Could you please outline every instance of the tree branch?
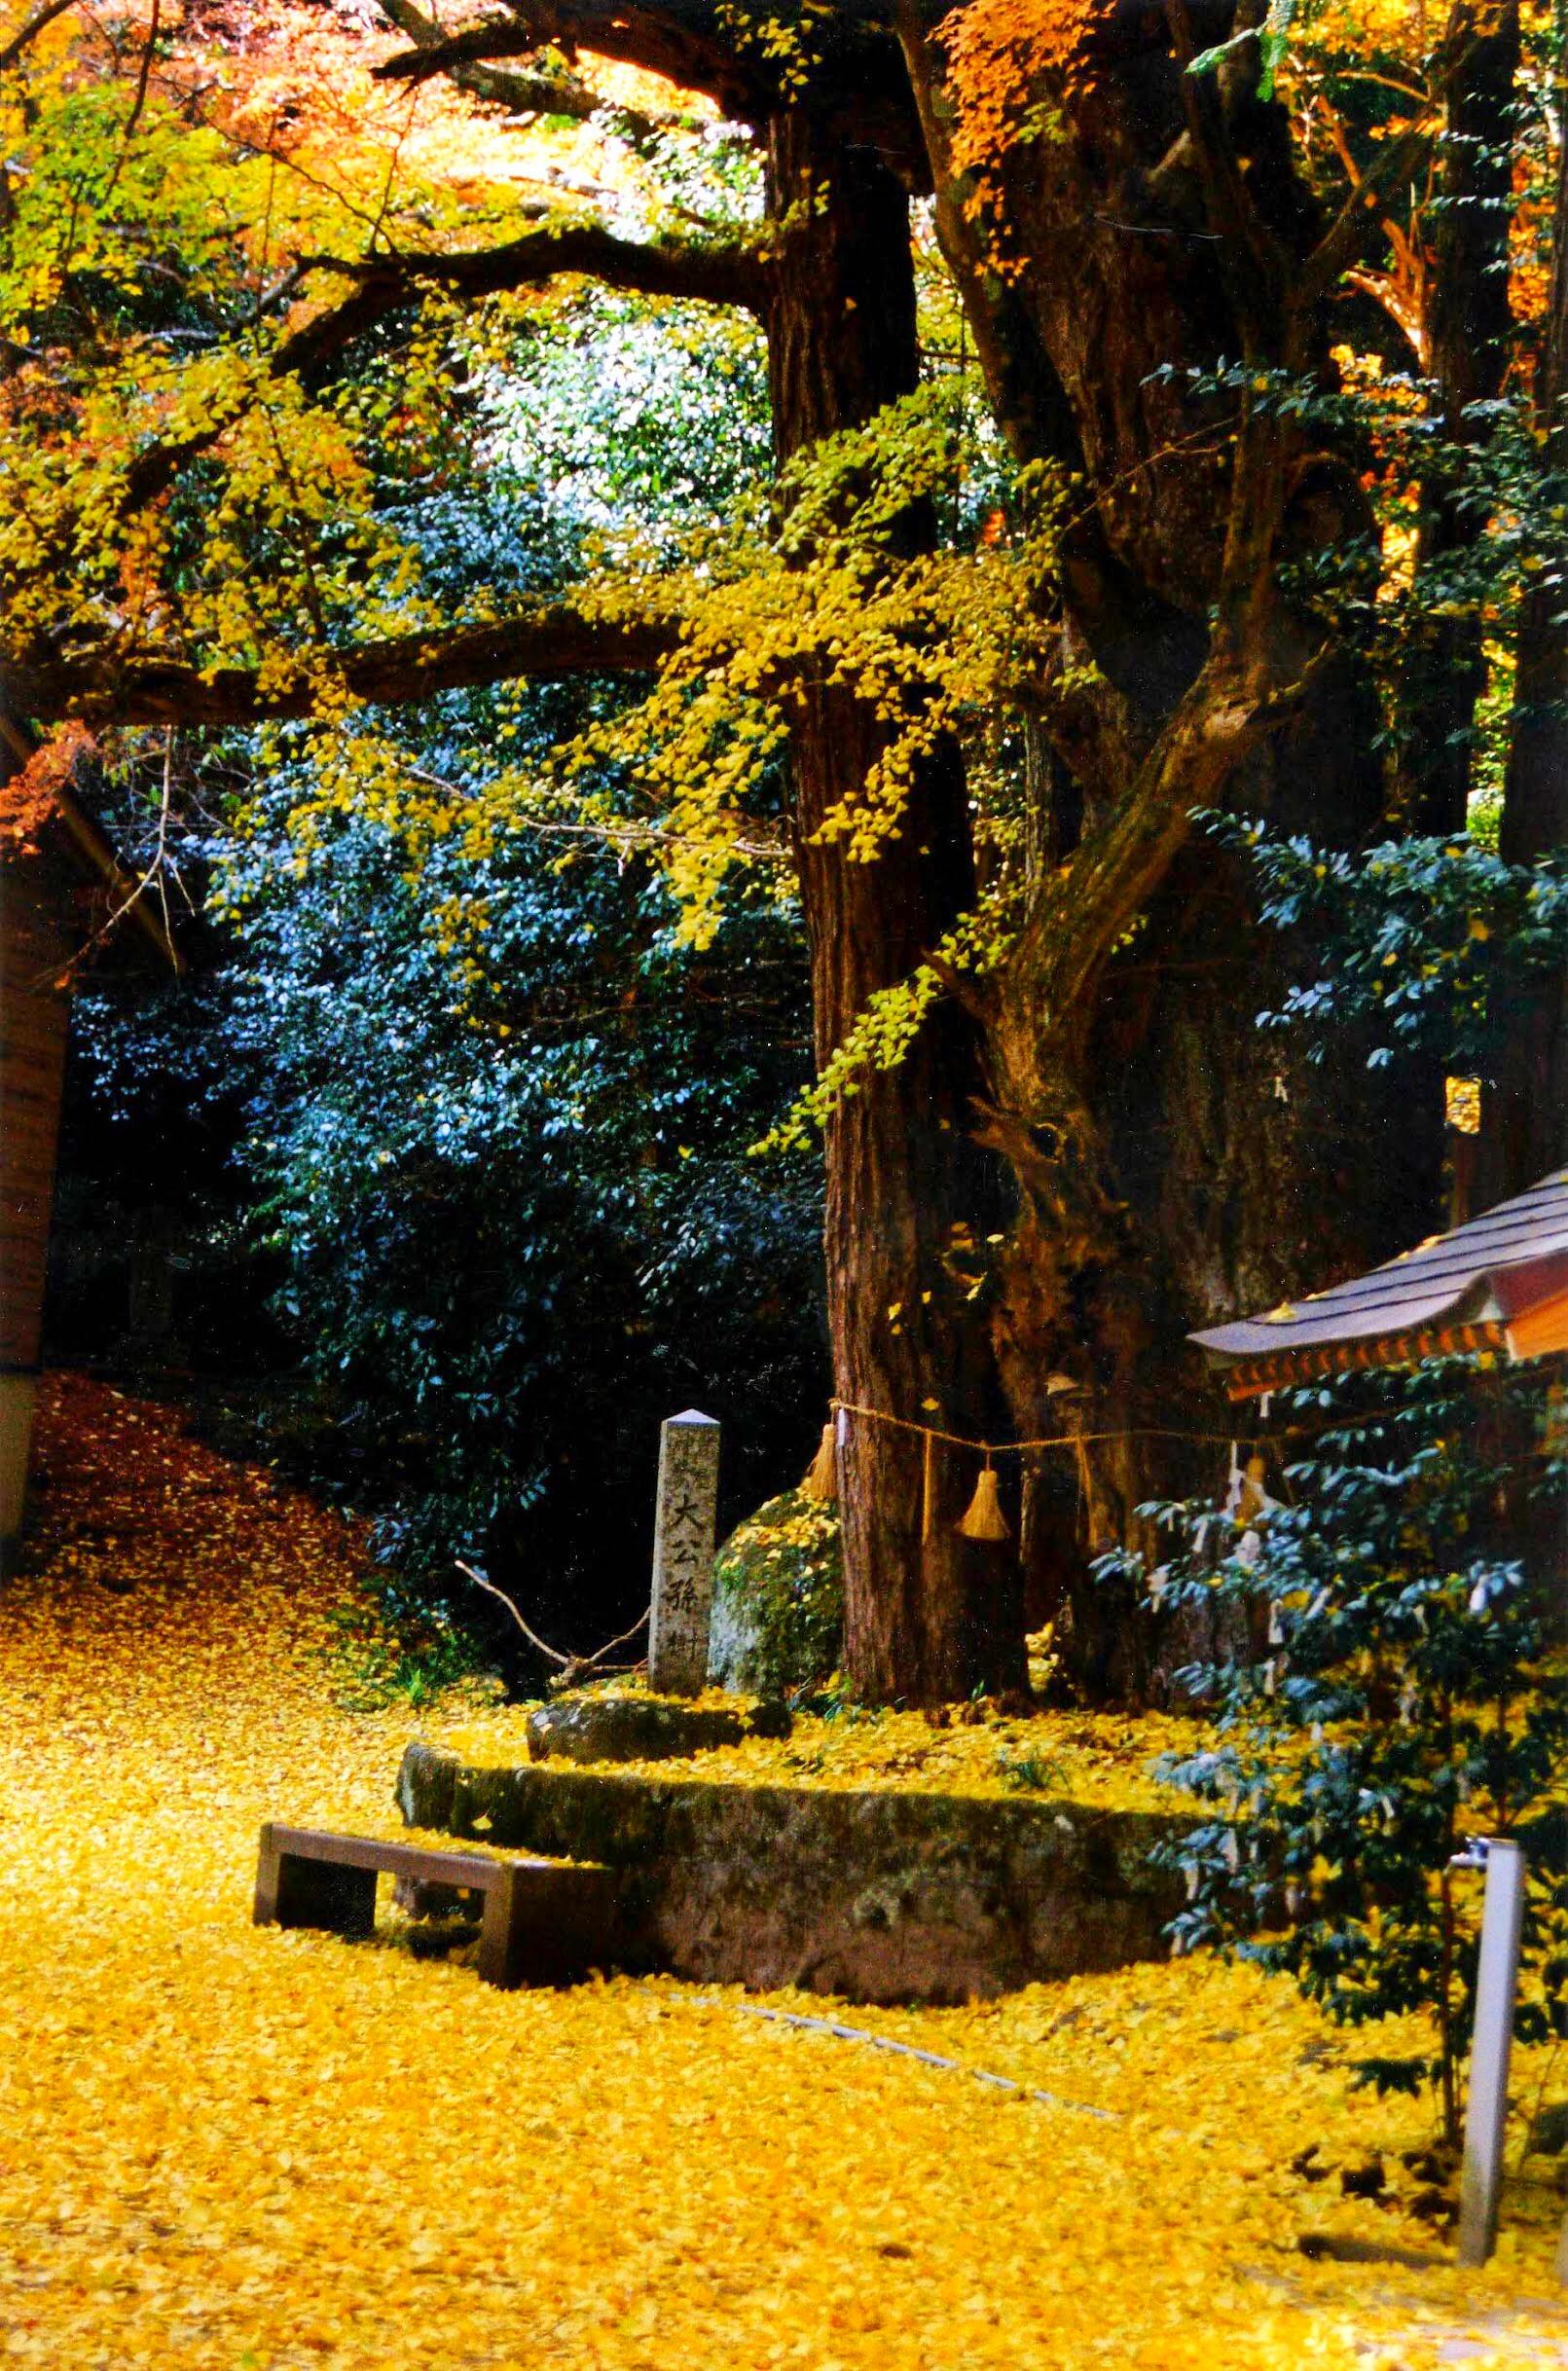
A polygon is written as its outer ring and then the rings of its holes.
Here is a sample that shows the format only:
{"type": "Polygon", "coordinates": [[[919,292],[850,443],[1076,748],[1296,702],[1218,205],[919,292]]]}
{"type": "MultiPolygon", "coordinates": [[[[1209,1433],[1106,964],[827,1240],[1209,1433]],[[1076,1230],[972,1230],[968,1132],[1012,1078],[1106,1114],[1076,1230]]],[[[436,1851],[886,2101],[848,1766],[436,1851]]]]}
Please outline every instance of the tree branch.
{"type": "MultiPolygon", "coordinates": [[[[547,226],[494,248],[351,260],[321,256],[303,258],[304,269],[324,272],[357,282],[360,300],[380,313],[394,310],[424,287],[439,287],[474,300],[561,276],[579,275],[642,294],[748,310],[761,315],[768,301],[770,270],[762,255],[749,245],[685,242],[661,245],[622,239],[596,224],[547,226]]],[[[286,367],[308,371],[315,358],[307,346],[318,324],[310,324],[291,343],[300,356],[286,367]]],[[[357,324],[346,332],[340,343],[359,333],[357,324]]]]}
{"type": "Polygon", "coordinates": [[[219,729],[310,716],[323,682],[335,675],[359,699],[376,706],[418,703],[447,690],[527,676],[547,679],[653,671],[678,640],[675,625],[653,619],[602,620],[562,602],[497,623],[302,653],[293,679],[281,683],[250,670],[227,669],[208,674],[186,661],[100,652],[74,659],[7,662],[0,669],[9,709],[43,722],[71,717],[128,725],[180,724],[219,729]]]}
{"type": "Polygon", "coordinates": [[[72,4],[72,0],[44,0],[0,52],[0,71],[4,71],[16,64],[36,37],[72,4]]]}
{"type": "MultiPolygon", "coordinates": [[[[596,278],[603,284],[647,294],[764,311],[771,271],[764,256],[742,246],[673,244],[662,247],[619,239],[596,225],[570,225],[531,233],[495,248],[429,256],[303,259],[293,268],[296,277],[316,270],[355,282],[349,297],[317,314],[280,342],[267,366],[270,379],[311,378],[378,323],[432,287],[445,287],[474,300],[568,274],[596,278]]],[[[127,520],[169,489],[180,469],[218,441],[229,421],[219,421],[189,437],[149,447],[134,458],[127,474],[118,515],[127,520]]]]}
{"type": "Polygon", "coordinates": [[[613,115],[622,133],[634,145],[642,145],[680,118],[633,109],[607,99],[570,72],[496,70],[483,61],[491,58],[536,55],[539,38],[525,26],[494,20],[450,35],[409,0],[383,0],[383,12],[415,42],[415,48],[395,55],[374,69],[375,79],[421,82],[440,74],[482,102],[505,106],[512,114],[559,114],[584,120],[602,112],[613,115]]]}
{"type": "Polygon", "coordinates": [[[1307,659],[1292,683],[1273,684],[1222,648],[1212,656],[1120,798],[1067,860],[1042,877],[1017,940],[993,991],[1001,1013],[999,1042],[1013,1049],[1002,1067],[1008,1079],[1006,1097],[983,1109],[984,1136],[1025,1177],[1041,1171],[1030,1130],[1042,1119],[1069,1136],[1094,1134],[1078,1086],[1086,1038],[1096,1011],[1096,992],[1118,939],[1153,895],[1191,832],[1193,811],[1216,804],[1242,759],[1299,704],[1331,654],[1327,645],[1307,659]]]}
{"type": "Polygon", "coordinates": [[[1463,39],[1469,29],[1463,0],[1457,0],[1449,18],[1443,46],[1446,61],[1437,77],[1426,108],[1404,134],[1386,144],[1315,248],[1307,256],[1290,292],[1293,304],[1301,314],[1323,298],[1346,270],[1359,261],[1364,241],[1380,224],[1385,194],[1404,183],[1429,150],[1438,130],[1438,118],[1455,79],[1467,66],[1474,42],[1463,39]]]}
{"type": "MultiPolygon", "coordinates": [[[[720,28],[717,10],[706,4],[651,8],[615,0],[519,0],[512,12],[533,50],[556,44],[573,57],[579,46],[659,76],[681,91],[701,91],[716,101],[728,118],[748,124],[758,121],[775,95],[746,65],[720,28]]],[[[383,15],[418,46],[446,38],[440,25],[410,0],[379,0],[383,15]]],[[[481,97],[501,97],[506,77],[477,63],[460,63],[449,70],[453,81],[481,97]],[[481,76],[493,85],[490,91],[481,87],[481,76]]]]}
{"type": "Polygon", "coordinates": [[[582,1674],[593,1671],[617,1648],[629,1644],[651,1620],[651,1607],[643,1612],[634,1624],[592,1654],[576,1656],[552,1648],[531,1628],[514,1600],[464,1560],[455,1558],[455,1567],[470,1581],[505,1606],[525,1638],[536,1651],[562,1668],[560,1686],[572,1686],[582,1674]]]}
{"type": "MultiPolygon", "coordinates": [[[[1287,267],[1283,248],[1254,203],[1231,139],[1225,103],[1230,76],[1222,86],[1220,72],[1204,77],[1193,72],[1196,51],[1186,0],[1166,0],[1166,12],[1182,71],[1180,89],[1188,138],[1203,193],[1211,229],[1219,235],[1239,320],[1267,331],[1275,320],[1287,267]],[[1233,245],[1246,255],[1250,269],[1236,269],[1240,258],[1228,251],[1233,245]]],[[[1246,59],[1246,78],[1256,81],[1256,55],[1246,59]]],[[[1237,18],[1258,12],[1239,9],[1237,18]]]]}
{"type": "MultiPolygon", "coordinates": [[[[535,39],[520,24],[504,25],[494,20],[452,34],[443,34],[429,19],[422,19],[414,49],[396,53],[373,68],[373,79],[421,82],[463,65],[491,59],[533,55],[539,47],[535,39]]],[[[599,102],[589,88],[568,75],[556,78],[538,78],[543,82],[553,80],[564,95],[569,94],[590,113],[599,102]]]]}

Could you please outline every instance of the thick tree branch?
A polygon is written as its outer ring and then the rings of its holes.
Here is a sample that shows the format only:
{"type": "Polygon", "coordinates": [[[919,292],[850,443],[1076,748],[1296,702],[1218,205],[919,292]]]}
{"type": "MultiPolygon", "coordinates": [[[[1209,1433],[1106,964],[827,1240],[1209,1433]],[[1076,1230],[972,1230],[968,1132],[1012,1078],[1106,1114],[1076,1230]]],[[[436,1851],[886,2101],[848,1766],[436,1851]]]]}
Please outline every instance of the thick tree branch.
{"type": "MultiPolygon", "coordinates": [[[[304,259],[308,269],[330,273],[356,282],[360,300],[379,313],[391,312],[412,300],[423,288],[438,287],[472,300],[570,274],[590,277],[605,285],[649,295],[748,310],[761,315],[767,304],[770,271],[759,251],[738,243],[659,245],[622,239],[596,224],[549,226],[491,249],[351,260],[320,256],[304,259]]],[[[317,357],[307,347],[314,323],[298,334],[292,369],[308,371],[317,357]]],[[[356,324],[338,343],[360,333],[356,324]]]]}
{"type": "MultiPolygon", "coordinates": [[[[707,1],[663,10],[602,0],[529,5],[520,0],[512,11],[522,37],[518,49],[556,46],[573,58],[579,47],[660,76],[680,91],[699,91],[713,98],[731,120],[755,124],[765,112],[772,93],[746,65],[720,28],[717,10],[707,1]]],[[[383,15],[419,47],[447,38],[441,26],[412,0],[380,0],[383,15]]],[[[459,63],[447,70],[452,80],[477,96],[502,98],[506,76],[476,62],[459,63]],[[480,78],[493,79],[491,90],[483,89],[480,78]]]]}
{"type": "MultiPolygon", "coordinates": [[[[539,45],[523,26],[492,21],[446,35],[425,18],[414,49],[396,53],[374,68],[374,79],[422,82],[464,65],[492,59],[534,55],[539,45]]],[[[593,91],[567,74],[555,77],[539,77],[591,113],[599,102],[593,91]]]]}
{"type": "Polygon", "coordinates": [[[1455,82],[1469,67],[1475,38],[1464,0],[1457,0],[1448,19],[1441,55],[1442,62],[1426,108],[1399,138],[1389,140],[1300,269],[1291,292],[1293,305],[1301,316],[1329,293],[1343,273],[1359,262],[1367,238],[1380,227],[1386,194],[1404,186],[1425,158],[1439,129],[1441,110],[1455,82]]]}
{"type": "MultiPolygon", "coordinates": [[[[1167,0],[1167,13],[1183,72],[1181,79],[1182,104],[1211,229],[1220,236],[1222,257],[1227,265],[1239,321],[1266,337],[1274,322],[1286,275],[1285,252],[1254,203],[1231,138],[1226,101],[1230,94],[1218,74],[1203,76],[1192,71],[1196,51],[1186,0],[1167,0]]],[[[1249,79],[1256,79],[1257,55],[1250,53],[1245,64],[1249,79]]],[[[1238,20],[1258,13],[1255,7],[1238,10],[1238,20]]]]}
{"type": "MultiPolygon", "coordinates": [[[[317,314],[280,342],[267,366],[270,379],[312,378],[385,317],[438,286],[473,299],[575,274],[639,293],[764,310],[770,271],[764,257],[739,246],[650,245],[620,239],[596,225],[567,226],[531,233],[498,247],[445,255],[371,258],[359,261],[322,257],[303,260],[294,270],[330,273],[355,283],[348,298],[317,314]]],[[[150,447],[136,457],[127,475],[119,515],[128,518],[166,492],[184,466],[217,442],[228,422],[220,421],[192,436],[150,447]]]]}
{"type": "Polygon", "coordinates": [[[187,662],[143,655],[122,659],[113,654],[0,665],[7,709],[45,723],[68,717],[125,725],[180,724],[218,729],[310,716],[328,675],[372,705],[412,705],[452,689],[523,677],[547,679],[653,671],[676,643],[676,628],[659,620],[602,620],[562,603],[491,625],[393,638],[303,655],[292,680],[264,683],[256,671],[230,668],[208,675],[187,662]]]}
{"type": "Polygon", "coordinates": [[[503,106],[516,115],[559,114],[583,120],[604,111],[614,116],[618,128],[633,145],[644,144],[680,118],[635,109],[608,100],[568,70],[498,70],[485,60],[538,55],[539,39],[526,26],[494,19],[451,35],[410,0],[383,0],[383,11],[416,45],[395,55],[374,70],[377,79],[419,82],[441,75],[482,102],[503,106]]]}
{"type": "Polygon", "coordinates": [[[0,50],[0,71],[4,71],[16,64],[38,35],[72,4],[72,0],[43,0],[43,2],[23,23],[15,35],[0,50]]]}

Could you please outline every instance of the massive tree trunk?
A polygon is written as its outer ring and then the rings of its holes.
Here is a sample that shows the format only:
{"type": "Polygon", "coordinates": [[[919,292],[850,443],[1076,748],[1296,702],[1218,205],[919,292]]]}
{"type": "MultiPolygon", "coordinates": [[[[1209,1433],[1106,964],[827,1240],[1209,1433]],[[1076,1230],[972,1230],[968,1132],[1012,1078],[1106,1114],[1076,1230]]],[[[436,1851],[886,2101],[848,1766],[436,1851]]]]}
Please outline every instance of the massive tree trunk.
{"type": "MultiPolygon", "coordinates": [[[[855,1406],[980,1438],[1001,1424],[994,1367],[964,1250],[997,1222],[997,1181],[968,1137],[972,1101],[982,1084],[981,1048],[971,1020],[948,1006],[924,1029],[899,1069],[865,1073],[826,1126],[826,1277],[836,1394],[855,1406]]],[[[780,236],[768,329],[775,429],[782,461],[870,416],[916,385],[918,359],[908,197],[873,148],[847,145],[821,118],[798,107],[769,125],[769,202],[780,236]]],[[[846,1666],[857,1693],[874,1700],[932,1701],[1024,1684],[1023,1629],[1012,1555],[955,1532],[974,1477],[972,1461],[942,1455],[928,1527],[921,1441],[910,1431],[852,1414],[845,1418],[840,1469],[846,1573],[846,1666]]],[[[843,838],[818,838],[825,817],[857,803],[887,738],[883,724],[842,685],[804,684],[794,705],[792,740],[797,857],[809,936],[818,1063],[824,1064],[875,993],[906,979],[974,897],[974,870],[964,775],[955,749],[922,767],[901,827],[871,861],[856,861],[843,838]]],[[[916,514],[906,524],[910,549],[931,529],[916,514]]]]}
{"type": "MultiPolygon", "coordinates": [[[[1084,1452],[1042,1462],[1030,1489],[1024,1544],[1033,1610],[1061,1613],[1071,1677],[1090,1696],[1156,1695],[1185,1649],[1139,1616],[1129,1594],[1087,1582],[1084,1562],[1097,1546],[1144,1545],[1137,1504],[1215,1481],[1220,1445],[1179,1439],[1222,1422],[1183,1340],[1189,1328],[1343,1274],[1391,1250],[1435,1215],[1441,1144],[1438,1096],[1380,1093],[1356,1057],[1314,1075],[1255,1027],[1258,1010],[1279,1003],[1285,951],[1260,937],[1241,866],[1194,834],[1151,884],[1136,930],[1085,980],[1064,1068],[1062,1020],[1025,965],[1004,985],[988,1036],[999,1121],[1021,1192],[994,1321],[1013,1424],[1025,1438],[1053,1430],[1047,1378],[1063,1368],[1083,1387],[1068,1405],[1084,1452]]],[[[1056,459],[1092,490],[1063,547],[1059,650],[1077,686],[1053,713],[1081,844],[1092,847],[1129,775],[1168,737],[1205,655],[1235,506],[1229,422],[1185,382],[1229,355],[1329,375],[1325,339],[1309,317],[1292,354],[1278,337],[1281,296],[1323,228],[1293,169],[1283,110],[1258,100],[1256,59],[1242,51],[1201,86],[1183,76],[1173,29],[1185,12],[1150,6],[1105,13],[1095,43],[1055,63],[997,0],[979,0],[997,38],[954,65],[911,8],[901,30],[936,180],[938,227],[965,296],[997,413],[1020,460],[1056,459]],[[965,141],[974,77],[1018,136],[990,139],[981,175],[965,141]]],[[[1385,799],[1372,693],[1354,662],[1321,666],[1283,728],[1239,740],[1219,772],[1198,766],[1189,802],[1248,811],[1331,843],[1355,843],[1376,826],[1385,799]]],[[[1282,424],[1253,441],[1278,506],[1260,562],[1268,569],[1366,529],[1353,467],[1282,424]]],[[[1280,681],[1305,664],[1314,630],[1281,615],[1280,681]]],[[[1202,39],[1219,38],[1231,19],[1204,9],[1202,39]]]]}
{"type": "MultiPolygon", "coordinates": [[[[1490,436],[1490,421],[1474,409],[1501,394],[1513,335],[1508,271],[1519,43],[1518,10],[1513,0],[1504,0],[1475,33],[1448,101],[1427,307],[1428,370],[1440,391],[1442,439],[1459,454],[1480,452],[1490,436]]],[[[1460,611],[1447,596],[1449,579],[1485,531],[1486,513],[1463,465],[1445,457],[1423,484],[1414,597],[1434,600],[1440,612],[1420,619],[1402,672],[1399,722],[1404,821],[1414,833],[1444,835],[1464,830],[1473,768],[1472,736],[1486,675],[1478,605],[1460,611]]]]}
{"type": "MultiPolygon", "coordinates": [[[[906,192],[930,185],[998,415],[1020,461],[1058,460],[1087,491],[1062,542],[1056,664],[1036,689],[1055,740],[1029,946],[991,996],[958,1000],[930,1019],[896,1072],[861,1075],[828,1129],[827,1273],[836,1391],[854,1405],[843,1459],[851,1677],[865,1696],[928,1700],[1022,1678],[1017,1569],[1006,1553],[954,1534],[974,1467],[944,1453],[928,1528],[919,1440],[882,1418],[927,1419],[966,1438],[1053,1431],[1052,1370],[1070,1373],[1082,1456],[1044,1467],[1030,1491],[1025,1559],[1073,1618],[1068,1645],[1085,1692],[1139,1695],[1156,1682],[1160,1650],[1131,1607],[1086,1587],[1084,1554],[1104,1538],[1136,1538],[1135,1504],[1214,1471],[1194,1432],[1187,1327],[1357,1265],[1419,1228],[1439,1131],[1405,1103],[1379,1140],[1363,1077],[1304,1076],[1277,1058],[1253,1020],[1278,995],[1274,956],[1258,948],[1243,873],[1189,828],[1192,805],[1245,807],[1331,841],[1365,835],[1384,797],[1365,682],[1347,660],[1323,663],[1323,629],[1271,599],[1283,564],[1343,543],[1363,524],[1354,471],[1288,427],[1260,429],[1256,381],[1199,396],[1187,378],[1227,356],[1261,370],[1327,371],[1316,310],[1353,255],[1364,212],[1313,250],[1321,227],[1293,166],[1284,110],[1259,100],[1257,44],[1230,49],[1216,74],[1185,74],[1192,49],[1262,20],[1262,0],[1111,0],[1084,10],[1042,0],[910,0],[895,13],[915,111],[883,10],[806,12],[798,45],[710,0],[610,11],[565,1],[519,18],[519,54],[546,38],[675,75],[766,131],[772,245],[761,269],[679,259],[686,292],[753,306],[767,321],[779,457],[865,419],[915,384],[917,348],[906,192]],[[1009,1234],[999,1214],[1003,1162],[1017,1206],[1009,1234]]],[[[968,811],[956,752],[929,761],[896,836],[866,863],[819,832],[824,818],[862,797],[885,729],[841,684],[816,678],[793,693],[796,840],[822,1059],[880,990],[905,979],[974,894],[968,811]]],[[[672,271],[599,238],[580,267],[669,289],[672,271]]],[[[403,295],[402,286],[361,287],[330,335],[403,295]]],[[[400,0],[388,13],[442,49],[438,19],[400,0]]],[[[1404,171],[1406,143],[1390,141],[1381,164],[1404,171]]]]}
{"type": "MultiPolygon", "coordinates": [[[[1510,1015],[1497,1075],[1484,1088],[1477,1190],[1477,1208],[1522,1190],[1568,1160],[1568,979],[1560,973],[1521,990],[1510,1015]]],[[[1513,732],[1500,838],[1501,855],[1522,865],[1568,847],[1568,628],[1562,621],[1563,596],[1559,566],[1547,584],[1526,596],[1518,627],[1513,732]]],[[[1568,475],[1568,141],[1559,148],[1551,287],[1537,368],[1537,414],[1553,472],[1568,475]]]]}

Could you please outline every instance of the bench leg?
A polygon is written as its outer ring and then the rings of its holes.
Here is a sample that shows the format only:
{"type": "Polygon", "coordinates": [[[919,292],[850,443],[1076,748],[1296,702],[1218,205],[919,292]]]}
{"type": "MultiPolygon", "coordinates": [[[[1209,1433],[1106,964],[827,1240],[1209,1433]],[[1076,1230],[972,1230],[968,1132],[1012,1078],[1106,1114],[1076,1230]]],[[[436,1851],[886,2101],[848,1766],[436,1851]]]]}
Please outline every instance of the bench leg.
{"type": "Polygon", "coordinates": [[[258,1881],[255,1922],[322,1929],[349,1937],[368,1937],[375,1929],[377,1873],[280,1853],[273,1854],[273,1868],[268,1871],[266,1852],[258,1881]]]}
{"type": "Polygon", "coordinates": [[[253,1922],[259,1926],[275,1922],[279,1876],[279,1855],[273,1841],[273,1823],[265,1823],[261,1830],[258,1869],[253,1907],[253,1922]]]}
{"type": "Polygon", "coordinates": [[[613,1889],[596,1885],[585,1900],[581,1872],[503,1871],[487,1894],[476,1970],[483,1981],[510,1988],[526,1985],[552,1986],[579,1980],[592,1967],[612,1964],[613,1889]]]}
{"type": "Polygon", "coordinates": [[[476,1967],[481,1981],[503,1988],[514,1988],[523,1982],[521,1918],[522,1893],[511,1870],[502,1868],[486,1891],[476,1967]]]}

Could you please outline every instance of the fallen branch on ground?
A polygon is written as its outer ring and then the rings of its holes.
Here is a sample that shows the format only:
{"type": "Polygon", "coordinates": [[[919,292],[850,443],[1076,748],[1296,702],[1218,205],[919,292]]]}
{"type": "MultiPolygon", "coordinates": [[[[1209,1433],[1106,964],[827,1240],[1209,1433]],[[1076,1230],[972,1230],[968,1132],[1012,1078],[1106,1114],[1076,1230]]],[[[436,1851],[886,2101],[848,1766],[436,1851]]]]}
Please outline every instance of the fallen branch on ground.
{"type": "MultiPolygon", "coordinates": [[[[651,1608],[645,1610],[633,1625],[591,1655],[577,1656],[553,1648],[532,1629],[514,1601],[508,1595],[463,1560],[455,1558],[456,1569],[505,1606],[526,1639],[534,1649],[560,1667],[564,1683],[570,1684],[582,1674],[602,1666],[606,1657],[635,1637],[650,1620],[651,1608]]],[[[633,1666],[614,1666],[619,1670],[633,1666]]]]}

